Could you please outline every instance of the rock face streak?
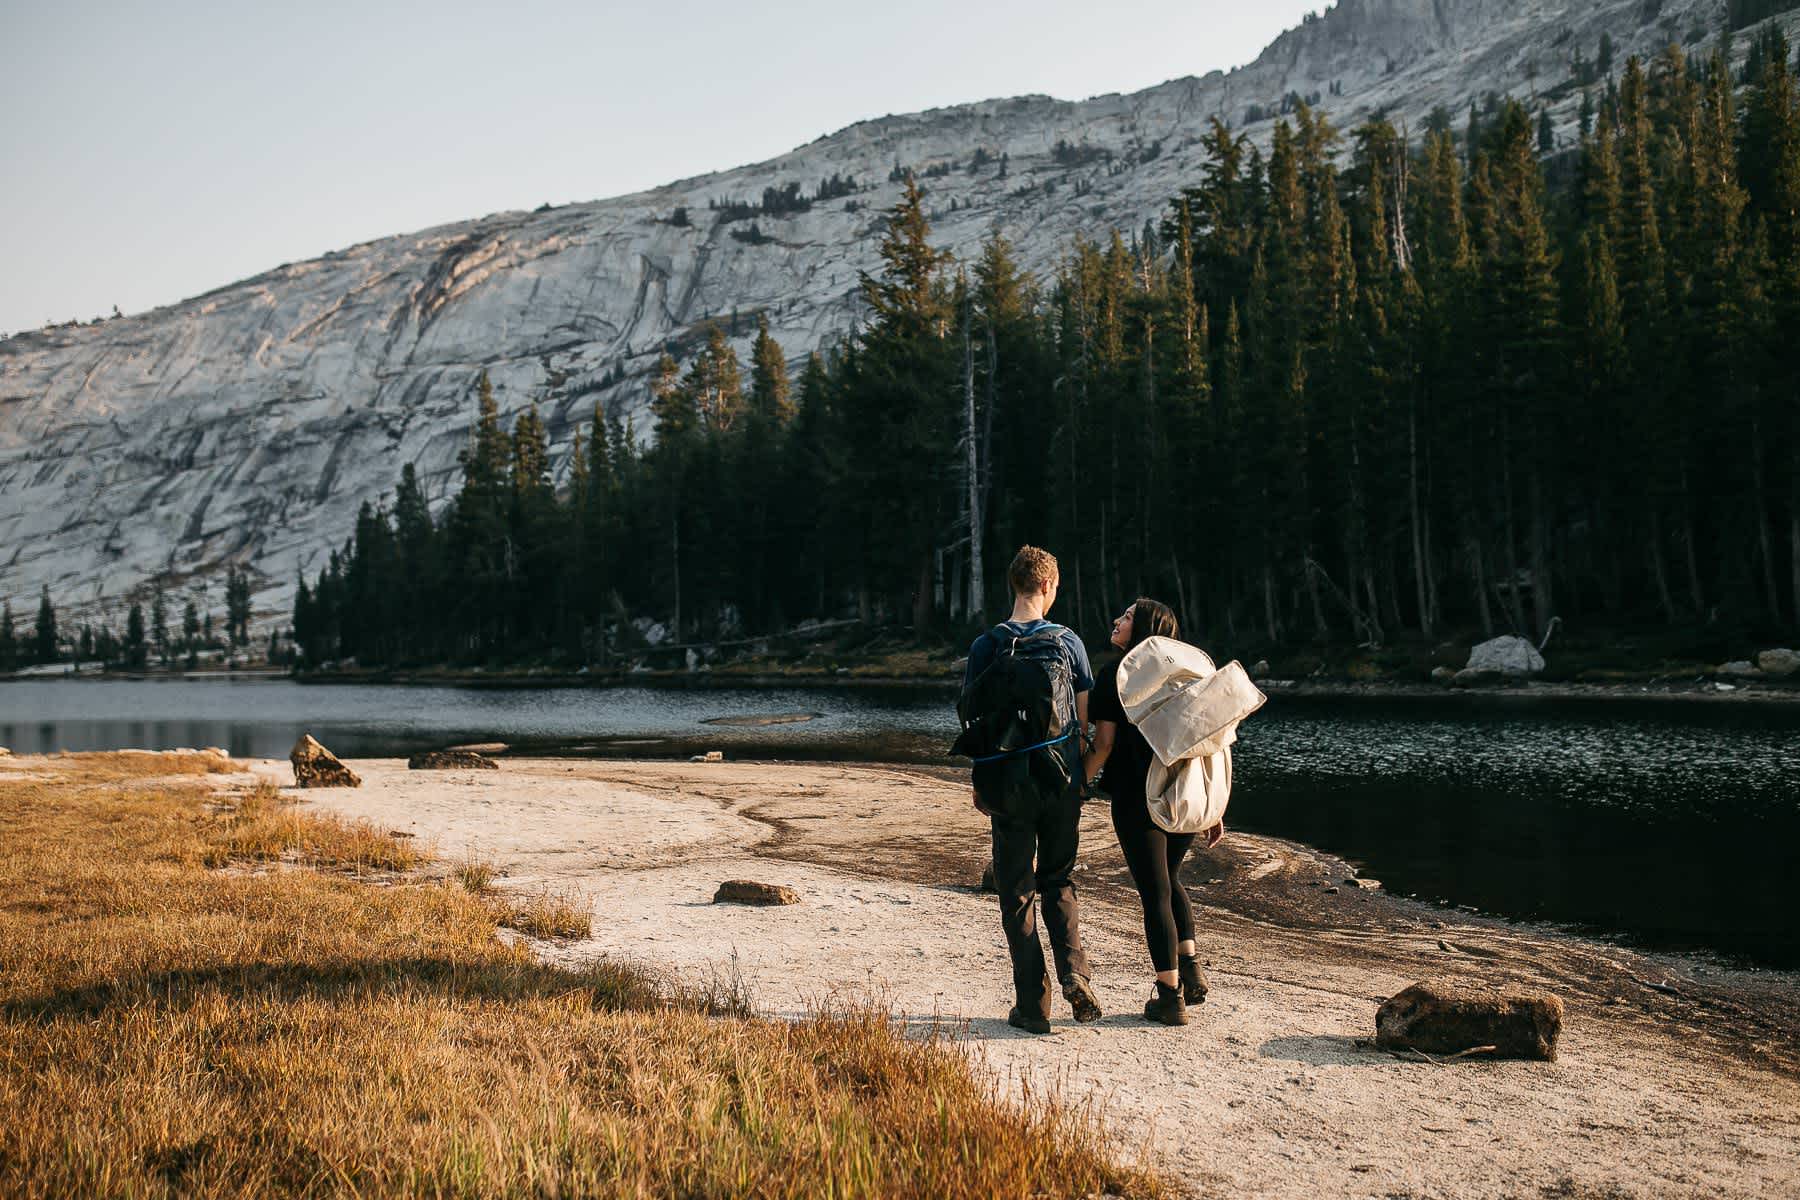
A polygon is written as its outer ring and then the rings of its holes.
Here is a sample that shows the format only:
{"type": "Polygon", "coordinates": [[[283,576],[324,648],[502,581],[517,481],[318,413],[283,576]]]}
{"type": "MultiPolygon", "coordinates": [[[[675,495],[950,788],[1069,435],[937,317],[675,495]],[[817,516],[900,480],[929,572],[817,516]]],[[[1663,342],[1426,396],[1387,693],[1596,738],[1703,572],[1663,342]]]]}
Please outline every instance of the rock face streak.
{"type": "MultiPolygon", "coordinates": [[[[548,423],[557,474],[566,473],[571,436],[595,411],[640,413],[650,366],[666,345],[692,346],[706,320],[739,314],[740,352],[759,310],[793,359],[853,327],[858,272],[873,267],[880,214],[900,193],[888,176],[897,163],[920,174],[938,242],[968,257],[995,227],[1008,234],[1027,268],[1048,269],[1074,234],[1137,229],[1199,172],[1200,136],[1215,113],[1266,144],[1272,121],[1244,122],[1252,105],[1275,110],[1286,93],[1315,94],[1340,130],[1379,108],[1419,129],[1435,104],[1460,112],[1489,89],[1525,97],[1564,81],[1576,46],[1591,58],[1604,29],[1625,53],[1649,52],[1718,18],[1712,0],[1669,0],[1658,23],[1645,25],[1641,0],[1349,0],[1283,35],[1248,67],[1076,103],[1024,96],[859,123],[774,160],[625,197],[530,213],[506,213],[350,247],[154,311],[94,325],[23,333],[0,342],[0,593],[26,621],[46,583],[68,618],[118,620],[128,592],[156,572],[219,607],[225,563],[250,567],[260,621],[284,620],[297,571],[313,572],[349,531],[358,505],[390,491],[403,463],[414,462],[434,504],[451,495],[473,410],[472,382],[486,368],[506,417],[536,401],[548,423]],[[790,216],[756,218],[765,241],[742,238],[751,222],[718,222],[714,199],[759,200],[764,187],[798,183],[806,195],[832,174],[853,175],[865,190],[790,216]],[[1103,153],[1055,153],[1058,142],[1103,153]],[[971,171],[977,149],[992,160],[971,171]]],[[[1562,142],[1571,143],[1578,92],[1552,100],[1562,142]]]]}

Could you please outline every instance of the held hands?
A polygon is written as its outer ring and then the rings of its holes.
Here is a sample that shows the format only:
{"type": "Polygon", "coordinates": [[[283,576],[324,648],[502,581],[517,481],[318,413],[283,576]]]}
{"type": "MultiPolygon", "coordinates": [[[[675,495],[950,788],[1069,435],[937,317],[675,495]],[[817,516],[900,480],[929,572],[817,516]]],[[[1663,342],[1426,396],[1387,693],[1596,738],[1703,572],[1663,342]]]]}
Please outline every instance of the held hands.
{"type": "Polygon", "coordinates": [[[1224,839],[1226,831],[1224,823],[1222,819],[1218,824],[1203,832],[1203,836],[1205,848],[1210,849],[1216,847],[1224,839]]]}

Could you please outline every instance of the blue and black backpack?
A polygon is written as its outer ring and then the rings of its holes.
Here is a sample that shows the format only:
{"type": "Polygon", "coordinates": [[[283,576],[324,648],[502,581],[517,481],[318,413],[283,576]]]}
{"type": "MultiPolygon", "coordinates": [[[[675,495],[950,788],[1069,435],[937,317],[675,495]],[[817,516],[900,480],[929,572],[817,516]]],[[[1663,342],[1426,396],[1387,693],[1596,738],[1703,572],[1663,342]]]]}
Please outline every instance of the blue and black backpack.
{"type": "Polygon", "coordinates": [[[1050,625],[1021,637],[1002,624],[985,635],[997,645],[994,660],[963,689],[956,706],[962,729],[950,753],[974,759],[979,780],[982,768],[1009,762],[1024,766],[1043,784],[1065,788],[1072,780],[1066,744],[1077,736],[1072,668],[1061,625],[1050,625]]]}

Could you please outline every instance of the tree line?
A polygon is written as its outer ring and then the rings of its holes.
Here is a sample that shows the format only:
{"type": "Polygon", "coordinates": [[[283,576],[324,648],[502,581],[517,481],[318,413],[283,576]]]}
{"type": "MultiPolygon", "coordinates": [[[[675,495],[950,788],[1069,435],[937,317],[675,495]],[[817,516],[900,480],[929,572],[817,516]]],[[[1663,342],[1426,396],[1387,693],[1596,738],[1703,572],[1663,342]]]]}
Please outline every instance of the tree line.
{"type": "Polygon", "coordinates": [[[485,375],[459,492],[435,519],[409,464],[389,505],[365,505],[347,542],[297,594],[293,633],[307,660],[617,663],[655,621],[677,642],[766,633],[803,618],[853,614],[934,639],[965,632],[1004,607],[1004,556],[1023,541],[1052,547],[1063,561],[1063,619],[1091,630],[1140,592],[1167,599],[1197,638],[1239,649],[1545,631],[1552,619],[1607,628],[1800,625],[1800,235],[1800,99],[1790,47],[1766,30],[1740,89],[1722,53],[1699,63],[1674,46],[1648,64],[1634,57],[1585,107],[1579,149],[1543,160],[1540,122],[1518,102],[1497,102],[1458,130],[1441,110],[1416,140],[1380,116],[1343,134],[1304,100],[1277,124],[1267,154],[1216,118],[1205,135],[1202,173],[1144,229],[1074,242],[1048,278],[1022,271],[998,232],[967,262],[934,249],[916,181],[887,216],[878,269],[862,277],[860,328],[788,379],[783,352],[761,323],[747,371],[717,326],[685,358],[664,354],[650,380],[652,436],[597,410],[561,487],[552,486],[545,425],[533,408],[505,430],[485,375]]]}
{"type": "MultiPolygon", "coordinates": [[[[161,579],[147,581],[132,598],[122,630],[116,630],[104,619],[83,622],[78,629],[61,628],[48,585],[42,587],[35,620],[28,634],[16,623],[10,600],[0,604],[0,671],[70,661],[81,663],[99,662],[110,668],[141,671],[151,666],[196,668],[201,653],[226,650],[236,653],[249,645],[252,613],[251,574],[234,564],[227,566],[225,627],[222,639],[215,630],[212,612],[190,596],[185,602],[178,626],[173,625],[174,614],[169,590],[161,579]]],[[[267,656],[272,663],[283,658],[279,635],[271,632],[267,656]]]]}

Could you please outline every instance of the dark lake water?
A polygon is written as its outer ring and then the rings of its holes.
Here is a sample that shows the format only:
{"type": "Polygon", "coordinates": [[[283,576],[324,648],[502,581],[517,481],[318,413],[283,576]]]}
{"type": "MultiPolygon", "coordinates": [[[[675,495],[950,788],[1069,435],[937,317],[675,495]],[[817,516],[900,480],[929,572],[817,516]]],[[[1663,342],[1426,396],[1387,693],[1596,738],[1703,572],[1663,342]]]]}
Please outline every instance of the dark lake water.
{"type": "MultiPolygon", "coordinates": [[[[1800,854],[1800,707],[1458,696],[1427,700],[1277,698],[1241,731],[1231,825],[1298,840],[1352,859],[1396,893],[1521,919],[1559,923],[1652,948],[1706,951],[1740,963],[1800,968],[1800,854]]],[[[0,683],[0,743],[20,752],[220,745],[238,756],[284,756],[302,731],[348,756],[394,754],[463,741],[490,741],[568,754],[667,755],[717,747],[734,757],[849,758],[940,763],[954,729],[948,692],[899,689],[491,689],[306,685],[261,681],[41,681],[0,683]],[[804,714],[810,719],[768,725],[738,722],[804,714]]]]}

